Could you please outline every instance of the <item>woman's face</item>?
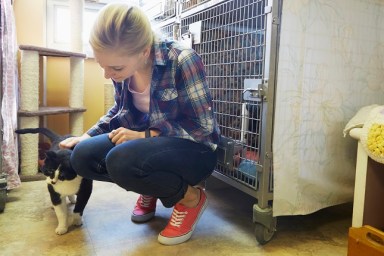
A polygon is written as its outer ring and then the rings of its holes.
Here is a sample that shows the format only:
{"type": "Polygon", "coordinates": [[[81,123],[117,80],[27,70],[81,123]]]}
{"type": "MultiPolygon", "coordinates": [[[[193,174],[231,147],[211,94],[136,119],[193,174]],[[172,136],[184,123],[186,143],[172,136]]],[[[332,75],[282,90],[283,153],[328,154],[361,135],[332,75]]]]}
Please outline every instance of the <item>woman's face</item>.
{"type": "Polygon", "coordinates": [[[117,82],[121,82],[130,77],[137,71],[143,68],[145,60],[144,53],[139,53],[131,56],[123,55],[117,51],[101,51],[97,52],[94,52],[95,60],[99,63],[100,67],[104,70],[104,77],[107,79],[111,79],[117,82]]]}

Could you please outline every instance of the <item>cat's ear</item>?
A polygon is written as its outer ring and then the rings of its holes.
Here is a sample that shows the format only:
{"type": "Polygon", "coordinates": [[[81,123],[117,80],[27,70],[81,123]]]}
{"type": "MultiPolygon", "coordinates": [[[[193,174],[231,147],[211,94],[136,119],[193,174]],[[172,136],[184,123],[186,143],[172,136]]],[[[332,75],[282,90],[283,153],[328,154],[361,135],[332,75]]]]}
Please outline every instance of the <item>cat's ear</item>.
{"type": "Polygon", "coordinates": [[[57,153],[54,151],[48,150],[50,151],[46,151],[45,153],[47,157],[48,158],[55,159],[57,157],[57,153]]]}

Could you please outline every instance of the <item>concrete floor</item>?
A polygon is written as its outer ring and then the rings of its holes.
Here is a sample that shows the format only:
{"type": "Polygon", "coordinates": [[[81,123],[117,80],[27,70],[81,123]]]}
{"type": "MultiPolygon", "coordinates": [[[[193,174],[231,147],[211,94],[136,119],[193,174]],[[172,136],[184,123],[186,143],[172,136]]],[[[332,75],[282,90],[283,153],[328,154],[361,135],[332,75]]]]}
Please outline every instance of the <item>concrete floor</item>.
{"type": "MultiPolygon", "coordinates": [[[[126,191],[111,183],[95,182],[93,193],[84,213],[82,227],[72,227],[69,232],[60,236],[54,233],[57,222],[56,216],[51,206],[49,197],[46,187],[45,181],[22,182],[22,186],[9,192],[4,213],[0,214],[0,254],[4,256],[17,255],[77,255],[81,256],[92,255],[103,256],[126,255],[143,256],[202,255],[207,256],[228,255],[263,255],[286,256],[290,255],[307,256],[313,255],[320,256],[334,256],[347,254],[348,237],[348,229],[351,225],[352,204],[339,205],[321,210],[313,214],[302,216],[285,216],[277,218],[277,230],[273,239],[265,245],[259,245],[254,236],[254,226],[252,222],[252,207],[255,202],[254,198],[234,188],[224,184],[207,187],[206,191],[208,196],[209,204],[198,224],[192,237],[188,242],[175,246],[165,246],[158,243],[157,239],[158,233],[165,227],[173,209],[164,208],[159,201],[155,218],[150,222],[143,224],[137,224],[130,221],[130,213],[137,199],[137,194],[126,191]]],[[[221,183],[215,180],[215,184],[221,183]]]]}

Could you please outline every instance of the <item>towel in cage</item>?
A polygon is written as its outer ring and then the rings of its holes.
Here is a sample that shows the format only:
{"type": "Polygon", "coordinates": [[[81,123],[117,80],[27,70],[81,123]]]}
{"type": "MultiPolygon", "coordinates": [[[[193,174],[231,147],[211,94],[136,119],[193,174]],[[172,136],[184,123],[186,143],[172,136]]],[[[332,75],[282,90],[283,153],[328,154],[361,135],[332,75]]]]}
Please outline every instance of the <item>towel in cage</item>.
{"type": "Polygon", "coordinates": [[[252,180],[257,180],[257,175],[256,164],[254,161],[246,159],[244,159],[240,164],[238,168],[238,171],[245,175],[245,177],[246,177],[252,180]]]}

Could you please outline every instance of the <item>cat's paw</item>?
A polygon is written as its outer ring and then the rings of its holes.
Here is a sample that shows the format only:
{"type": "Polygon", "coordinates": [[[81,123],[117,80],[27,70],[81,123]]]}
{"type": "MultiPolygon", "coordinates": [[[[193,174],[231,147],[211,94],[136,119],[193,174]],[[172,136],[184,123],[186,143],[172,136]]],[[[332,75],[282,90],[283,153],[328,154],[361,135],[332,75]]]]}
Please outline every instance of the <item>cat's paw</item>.
{"type": "Polygon", "coordinates": [[[70,224],[76,226],[81,226],[83,224],[82,220],[82,216],[78,213],[73,213],[72,215],[71,213],[70,220],[70,224]]]}
{"type": "Polygon", "coordinates": [[[65,227],[58,226],[55,230],[56,234],[61,235],[67,233],[68,229],[69,228],[65,227]]]}

